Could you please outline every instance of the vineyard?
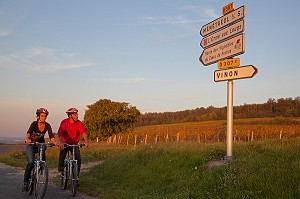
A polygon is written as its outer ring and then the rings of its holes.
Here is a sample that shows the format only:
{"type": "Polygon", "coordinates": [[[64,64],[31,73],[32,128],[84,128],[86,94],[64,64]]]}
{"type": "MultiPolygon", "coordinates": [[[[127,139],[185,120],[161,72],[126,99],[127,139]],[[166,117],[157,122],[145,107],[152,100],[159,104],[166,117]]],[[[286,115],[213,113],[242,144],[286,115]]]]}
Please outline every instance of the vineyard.
{"type": "MultiPolygon", "coordinates": [[[[189,141],[201,143],[213,143],[226,142],[226,133],[227,129],[226,124],[226,120],[220,120],[218,121],[192,122],[187,123],[167,124],[147,126],[138,127],[132,132],[124,134],[115,134],[107,139],[107,143],[129,145],[142,145],[160,142],[174,142],[189,141]]],[[[270,139],[276,139],[300,137],[300,125],[297,118],[295,122],[282,122],[278,124],[280,122],[273,122],[277,119],[271,118],[264,118],[262,119],[242,119],[234,121],[233,132],[234,142],[247,142],[260,141],[270,139]]]]}

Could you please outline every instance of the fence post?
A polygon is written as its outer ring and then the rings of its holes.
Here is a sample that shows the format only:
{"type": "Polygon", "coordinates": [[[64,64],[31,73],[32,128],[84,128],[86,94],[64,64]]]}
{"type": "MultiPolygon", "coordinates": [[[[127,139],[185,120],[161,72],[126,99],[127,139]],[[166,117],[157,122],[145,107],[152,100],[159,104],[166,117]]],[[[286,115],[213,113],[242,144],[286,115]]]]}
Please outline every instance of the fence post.
{"type": "Polygon", "coordinates": [[[127,139],[127,147],[129,144],[129,138],[130,136],[128,134],[127,139]]]}
{"type": "Polygon", "coordinates": [[[280,141],[282,138],[282,128],[280,131],[280,141]]]}
{"type": "Polygon", "coordinates": [[[116,144],[117,143],[117,139],[116,135],[114,135],[113,142],[113,144],[116,144]]]}
{"type": "Polygon", "coordinates": [[[168,142],[169,136],[167,133],[166,138],[166,142],[168,142]]]}
{"type": "Polygon", "coordinates": [[[158,135],[156,135],[155,140],[155,145],[157,143],[158,139],[158,135]]]}
{"type": "Polygon", "coordinates": [[[202,142],[201,141],[200,134],[198,132],[198,143],[202,142]]]}
{"type": "Polygon", "coordinates": [[[146,133],[145,139],[145,143],[144,143],[146,146],[147,142],[147,137],[148,137],[146,133]]]}
{"type": "Polygon", "coordinates": [[[135,140],[134,144],[135,142],[134,147],[136,147],[137,141],[137,135],[135,135],[135,140]]]}
{"type": "Polygon", "coordinates": [[[177,133],[177,142],[179,142],[179,133],[177,133]]]}
{"type": "Polygon", "coordinates": [[[254,132],[252,130],[251,135],[251,142],[255,141],[254,140],[254,132]]]}

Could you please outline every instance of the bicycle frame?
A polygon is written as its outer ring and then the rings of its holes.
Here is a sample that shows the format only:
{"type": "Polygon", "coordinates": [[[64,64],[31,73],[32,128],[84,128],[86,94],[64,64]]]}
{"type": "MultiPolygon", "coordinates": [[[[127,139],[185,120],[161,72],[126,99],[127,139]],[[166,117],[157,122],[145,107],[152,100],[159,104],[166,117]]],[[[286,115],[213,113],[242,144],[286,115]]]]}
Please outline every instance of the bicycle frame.
{"type": "MultiPolygon", "coordinates": [[[[29,195],[31,195],[34,189],[35,197],[38,198],[43,198],[46,192],[48,183],[48,168],[45,161],[43,159],[43,154],[44,150],[43,145],[47,146],[47,145],[51,147],[53,146],[52,143],[45,144],[45,143],[32,142],[30,144],[38,146],[38,149],[37,147],[38,152],[35,151],[35,155],[34,166],[32,170],[30,181],[30,186],[29,195]],[[41,180],[40,175],[40,171],[44,172],[44,176],[45,178],[41,180]],[[41,188],[40,185],[43,185],[41,188]]],[[[46,151],[46,146],[45,149],[46,151]]]]}
{"type": "Polygon", "coordinates": [[[39,177],[39,172],[37,172],[39,169],[41,164],[45,163],[44,159],[43,161],[42,159],[43,149],[43,145],[46,145],[43,143],[34,143],[39,146],[39,153],[38,158],[35,158],[34,168],[35,170],[35,176],[38,184],[39,182],[40,184],[39,177]]]}
{"type": "Polygon", "coordinates": [[[66,147],[67,152],[66,157],[64,161],[64,174],[61,178],[61,182],[63,190],[64,189],[66,189],[68,180],[71,180],[72,188],[72,193],[74,197],[76,194],[76,188],[78,180],[78,170],[79,166],[78,164],[78,160],[75,159],[75,147],[79,147],[79,148],[83,146],[82,144],[64,144],[65,149],[66,147]],[[69,147],[72,147],[72,155],[71,154],[70,156],[70,151],[69,147]],[[73,158],[69,157],[72,156],[72,157],[73,158]]]}
{"type": "Polygon", "coordinates": [[[78,166],[77,161],[75,158],[75,147],[78,146],[78,147],[81,145],[76,144],[78,145],[72,145],[66,144],[66,148],[68,147],[72,147],[72,160],[70,157],[70,152],[71,151],[67,150],[67,155],[65,159],[65,162],[68,166],[69,175],[67,176],[72,176],[72,179],[68,178],[68,179],[72,180],[78,180],[78,176],[76,176],[76,179],[74,179],[74,177],[71,173],[73,168],[73,164],[74,162],[76,166],[77,164],[78,166]]]}

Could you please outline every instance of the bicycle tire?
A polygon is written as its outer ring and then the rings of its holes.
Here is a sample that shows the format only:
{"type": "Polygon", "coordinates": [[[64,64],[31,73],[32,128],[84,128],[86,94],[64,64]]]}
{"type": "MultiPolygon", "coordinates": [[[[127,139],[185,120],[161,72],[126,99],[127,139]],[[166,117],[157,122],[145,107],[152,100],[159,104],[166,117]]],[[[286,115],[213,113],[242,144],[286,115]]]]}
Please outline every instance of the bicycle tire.
{"type": "Polygon", "coordinates": [[[31,172],[30,178],[28,184],[28,195],[32,195],[34,187],[35,181],[35,166],[34,166],[31,172]]]}
{"type": "Polygon", "coordinates": [[[67,162],[65,162],[63,173],[63,176],[61,176],[61,185],[63,190],[65,190],[67,186],[68,182],[69,174],[69,167],[67,162]]]}
{"type": "Polygon", "coordinates": [[[48,182],[48,168],[46,164],[45,163],[41,163],[40,166],[38,173],[38,179],[36,179],[35,184],[35,198],[41,199],[44,198],[45,195],[47,190],[48,182]]]}
{"type": "Polygon", "coordinates": [[[76,193],[78,178],[78,166],[76,162],[73,162],[71,175],[72,175],[72,196],[75,197],[76,193]]]}

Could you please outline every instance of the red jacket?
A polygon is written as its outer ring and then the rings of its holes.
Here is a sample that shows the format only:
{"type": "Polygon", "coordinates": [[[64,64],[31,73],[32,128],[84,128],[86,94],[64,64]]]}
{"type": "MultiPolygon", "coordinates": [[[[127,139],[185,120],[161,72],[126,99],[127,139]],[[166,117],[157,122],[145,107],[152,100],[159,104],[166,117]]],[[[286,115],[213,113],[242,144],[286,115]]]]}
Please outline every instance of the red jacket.
{"type": "Polygon", "coordinates": [[[62,136],[62,141],[69,144],[78,144],[80,140],[80,136],[84,134],[85,132],[85,130],[82,122],[79,120],[73,123],[70,122],[69,118],[65,118],[61,123],[58,132],[58,137],[62,136]]]}

